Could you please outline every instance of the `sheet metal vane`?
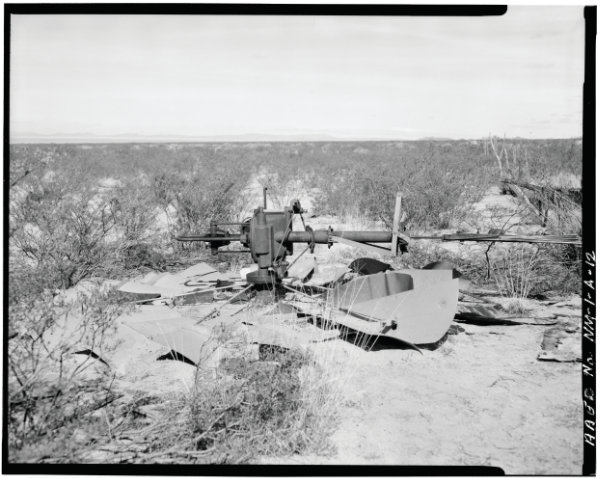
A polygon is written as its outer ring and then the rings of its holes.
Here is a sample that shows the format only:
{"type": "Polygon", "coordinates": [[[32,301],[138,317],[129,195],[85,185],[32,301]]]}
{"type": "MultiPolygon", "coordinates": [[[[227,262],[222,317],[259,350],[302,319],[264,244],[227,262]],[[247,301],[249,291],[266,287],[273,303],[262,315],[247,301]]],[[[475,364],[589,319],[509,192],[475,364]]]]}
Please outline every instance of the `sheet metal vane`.
{"type": "Polygon", "coordinates": [[[381,330],[377,333],[415,344],[429,344],[439,341],[447,332],[455,316],[458,300],[458,279],[452,279],[452,271],[444,270],[403,270],[376,274],[355,279],[337,288],[334,293],[334,306],[360,320],[352,320],[354,328],[372,334],[376,324],[381,330]],[[365,326],[362,330],[361,319],[365,326]]]}

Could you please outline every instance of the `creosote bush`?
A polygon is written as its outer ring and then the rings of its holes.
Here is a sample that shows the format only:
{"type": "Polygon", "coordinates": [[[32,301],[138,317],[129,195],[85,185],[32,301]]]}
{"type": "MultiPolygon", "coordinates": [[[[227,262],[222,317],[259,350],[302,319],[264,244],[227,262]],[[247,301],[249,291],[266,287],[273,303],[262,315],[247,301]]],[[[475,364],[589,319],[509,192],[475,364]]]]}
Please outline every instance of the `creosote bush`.
{"type": "Polygon", "coordinates": [[[341,167],[333,162],[323,168],[327,170],[320,178],[318,185],[321,192],[316,203],[318,210],[323,213],[345,214],[350,213],[380,221],[391,227],[397,192],[401,192],[403,199],[403,209],[407,226],[415,228],[448,228],[453,221],[457,222],[464,213],[465,206],[480,196],[483,184],[477,182],[472,175],[465,174],[464,167],[458,159],[441,156],[441,152],[433,147],[424,154],[397,151],[395,157],[387,156],[372,162],[362,161],[349,161],[341,167]]]}
{"type": "Polygon", "coordinates": [[[200,381],[195,388],[190,402],[189,419],[192,446],[197,450],[211,450],[211,460],[224,463],[247,462],[260,456],[272,455],[277,456],[298,454],[308,449],[319,433],[319,424],[310,420],[318,417],[303,409],[304,405],[299,371],[310,363],[306,355],[297,350],[281,351],[270,351],[268,360],[251,361],[240,358],[224,360],[219,369],[220,377],[213,381],[200,381]]]}
{"type": "Polygon", "coordinates": [[[25,298],[9,306],[10,323],[8,345],[8,403],[9,455],[11,461],[28,460],[33,457],[41,450],[47,454],[52,450],[51,442],[66,439],[77,428],[91,425],[98,420],[92,413],[113,401],[112,378],[106,365],[100,359],[110,342],[107,338],[113,329],[115,319],[123,308],[113,292],[109,290],[104,292],[95,291],[88,294],[81,294],[75,302],[66,304],[49,291],[25,298]],[[88,354],[91,349],[98,357],[88,354]]]}
{"type": "Polygon", "coordinates": [[[171,170],[166,170],[154,173],[153,180],[154,199],[159,206],[166,210],[170,207],[174,208],[176,215],[176,227],[179,232],[187,232],[200,231],[206,229],[211,220],[222,221],[230,218],[237,212],[232,209],[239,189],[243,188],[250,175],[250,171],[233,168],[229,165],[218,162],[210,163],[200,161],[185,168],[178,168],[176,172],[171,170]]]}
{"type": "Polygon", "coordinates": [[[95,273],[101,268],[106,257],[106,245],[104,240],[116,224],[115,211],[110,203],[101,204],[96,207],[90,204],[92,197],[89,191],[73,192],[67,181],[54,180],[46,183],[42,181],[32,184],[30,192],[17,204],[11,205],[9,243],[15,253],[27,261],[46,279],[47,283],[64,289],[75,285],[78,281],[95,273]]]}
{"type": "Polygon", "coordinates": [[[515,244],[508,247],[495,247],[490,251],[491,267],[491,279],[496,288],[507,297],[518,300],[552,291],[560,293],[578,293],[581,288],[581,249],[571,245],[551,244],[515,244]]]}
{"type": "Polygon", "coordinates": [[[159,421],[147,428],[157,434],[150,443],[149,456],[164,462],[184,462],[204,464],[235,464],[260,462],[261,457],[281,457],[310,452],[322,453],[329,451],[327,438],[334,428],[335,414],[330,412],[325,400],[331,396],[323,373],[311,356],[299,351],[266,346],[259,361],[241,356],[224,358],[212,372],[202,367],[197,368],[195,384],[190,394],[170,401],[162,407],[159,421]],[[311,378],[311,383],[306,385],[307,376],[311,378]]]}

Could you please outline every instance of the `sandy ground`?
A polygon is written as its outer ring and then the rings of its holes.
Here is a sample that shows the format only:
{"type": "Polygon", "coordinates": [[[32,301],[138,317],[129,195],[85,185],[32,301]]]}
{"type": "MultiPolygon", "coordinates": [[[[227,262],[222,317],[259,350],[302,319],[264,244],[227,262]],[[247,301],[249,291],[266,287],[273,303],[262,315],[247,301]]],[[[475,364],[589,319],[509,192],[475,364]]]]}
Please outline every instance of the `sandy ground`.
{"type": "Polygon", "coordinates": [[[544,326],[480,326],[456,323],[452,328],[457,332],[436,350],[419,352],[394,348],[366,351],[344,341],[320,345],[330,349],[326,354],[344,375],[340,380],[344,398],[339,404],[340,423],[332,438],[338,452],[327,458],[314,456],[288,460],[283,463],[368,464],[373,465],[487,465],[500,467],[508,474],[580,474],[582,459],[581,416],[581,367],[579,363],[543,362],[537,360],[544,331],[544,326]]]}
{"type": "Polygon", "coordinates": [[[502,467],[509,474],[569,474],[580,473],[582,451],[581,434],[580,363],[541,362],[536,359],[543,333],[542,326],[493,326],[483,327],[461,324],[465,331],[453,336],[437,351],[423,351],[423,355],[407,350],[383,350],[359,354],[349,388],[347,403],[343,404],[341,424],[333,437],[339,451],[335,460],[346,463],[442,465],[490,465],[502,467]]]}

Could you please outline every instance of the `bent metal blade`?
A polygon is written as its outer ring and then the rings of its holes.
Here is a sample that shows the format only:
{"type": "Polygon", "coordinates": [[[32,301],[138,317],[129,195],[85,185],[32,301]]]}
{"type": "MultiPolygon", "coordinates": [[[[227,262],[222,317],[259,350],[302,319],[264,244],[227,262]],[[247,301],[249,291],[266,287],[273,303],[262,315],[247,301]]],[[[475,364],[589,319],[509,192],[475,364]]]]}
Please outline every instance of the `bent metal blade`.
{"type": "Polygon", "coordinates": [[[416,344],[427,344],[439,341],[449,329],[455,314],[458,301],[458,279],[443,281],[431,284],[427,287],[422,287],[375,299],[352,304],[348,310],[380,321],[385,324],[393,324],[391,328],[386,327],[384,335],[396,338],[416,344]]]}

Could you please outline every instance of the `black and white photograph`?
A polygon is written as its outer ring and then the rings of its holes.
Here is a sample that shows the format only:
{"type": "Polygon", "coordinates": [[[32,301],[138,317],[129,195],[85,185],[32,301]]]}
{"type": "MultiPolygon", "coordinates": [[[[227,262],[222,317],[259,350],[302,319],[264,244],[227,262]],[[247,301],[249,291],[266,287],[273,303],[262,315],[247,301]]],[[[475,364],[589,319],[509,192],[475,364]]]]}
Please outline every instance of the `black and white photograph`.
{"type": "Polygon", "coordinates": [[[109,464],[125,476],[141,465],[151,466],[146,474],[270,474],[330,474],[317,464],[348,474],[431,474],[586,475],[595,474],[595,7],[543,5],[449,5],[5,4],[4,229],[4,384],[3,473],[97,473],[109,464]]]}

